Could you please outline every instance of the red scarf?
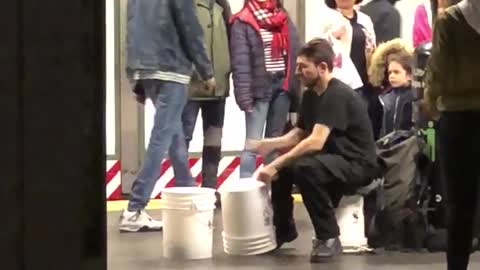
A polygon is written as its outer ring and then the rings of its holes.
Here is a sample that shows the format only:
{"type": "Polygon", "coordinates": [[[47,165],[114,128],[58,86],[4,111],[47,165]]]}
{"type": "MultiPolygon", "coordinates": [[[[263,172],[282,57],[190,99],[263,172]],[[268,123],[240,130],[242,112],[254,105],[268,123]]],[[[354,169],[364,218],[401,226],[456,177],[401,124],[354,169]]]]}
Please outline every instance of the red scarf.
{"type": "Polygon", "coordinates": [[[261,28],[269,31],[273,33],[272,50],[272,57],[279,58],[283,56],[283,52],[288,51],[289,36],[287,14],[283,11],[277,8],[277,0],[269,0],[261,3],[256,0],[250,0],[247,5],[247,7],[254,16],[257,22],[261,28]]]}

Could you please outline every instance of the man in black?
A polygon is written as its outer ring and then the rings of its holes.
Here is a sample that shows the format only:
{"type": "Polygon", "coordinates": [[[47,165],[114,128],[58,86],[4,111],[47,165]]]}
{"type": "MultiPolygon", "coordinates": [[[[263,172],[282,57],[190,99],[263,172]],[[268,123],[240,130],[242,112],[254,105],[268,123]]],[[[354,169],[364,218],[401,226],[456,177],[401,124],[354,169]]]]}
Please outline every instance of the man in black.
{"type": "Polygon", "coordinates": [[[302,48],[297,59],[297,74],[308,89],[303,96],[297,127],[282,137],[248,142],[248,147],[260,154],[264,155],[278,149],[288,149],[290,150],[262,169],[257,180],[268,183],[272,182],[272,200],[278,245],[293,241],[298,236],[293,217],[293,199],[291,195],[293,183],[298,187],[313,224],[316,235],[311,256],[311,262],[320,262],[339,254],[342,250],[339,238],[339,228],[335,217],[334,208],[345,193],[353,192],[360,187],[370,184],[373,178],[372,174],[377,167],[374,141],[366,107],[359,96],[347,85],[332,77],[334,53],[328,41],[321,39],[316,39],[311,41],[302,48]]]}

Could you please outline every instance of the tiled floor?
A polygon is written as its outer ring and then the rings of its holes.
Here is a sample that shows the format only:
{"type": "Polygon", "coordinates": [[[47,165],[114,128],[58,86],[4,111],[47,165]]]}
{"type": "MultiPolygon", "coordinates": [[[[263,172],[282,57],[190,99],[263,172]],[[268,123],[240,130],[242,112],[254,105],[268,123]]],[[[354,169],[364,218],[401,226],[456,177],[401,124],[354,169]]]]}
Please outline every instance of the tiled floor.
{"type": "MultiPolygon", "coordinates": [[[[413,270],[429,269],[436,270],[446,269],[443,254],[409,254],[393,253],[378,255],[343,255],[330,264],[309,264],[309,256],[311,245],[312,230],[306,210],[299,205],[296,211],[297,225],[301,235],[295,242],[284,246],[281,250],[269,255],[245,257],[237,257],[228,255],[223,252],[221,234],[221,216],[218,211],[215,218],[214,255],[212,259],[197,261],[175,261],[164,259],[162,255],[162,233],[120,234],[117,230],[118,212],[108,213],[109,224],[108,229],[109,244],[108,249],[108,269],[117,270],[161,270],[178,269],[207,270],[222,269],[226,270],[269,269],[296,269],[301,270],[305,269],[352,270],[377,269],[397,270],[409,268],[413,270]]],[[[470,269],[478,269],[480,265],[480,256],[476,255],[470,269]]],[[[161,218],[161,211],[151,211],[152,217],[161,218]]]]}

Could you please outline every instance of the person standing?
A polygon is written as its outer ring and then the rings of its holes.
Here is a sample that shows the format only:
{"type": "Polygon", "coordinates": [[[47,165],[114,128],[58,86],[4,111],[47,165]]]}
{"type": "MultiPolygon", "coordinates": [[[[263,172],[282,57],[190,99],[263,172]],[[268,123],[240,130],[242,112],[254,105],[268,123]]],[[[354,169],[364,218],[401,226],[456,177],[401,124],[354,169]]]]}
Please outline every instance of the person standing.
{"type": "Polygon", "coordinates": [[[401,17],[399,11],[394,7],[396,0],[373,0],[360,8],[361,11],[368,15],[371,19],[373,23],[375,31],[376,43],[379,44],[398,38],[400,38],[401,26],[401,17]]]}
{"type": "Polygon", "coordinates": [[[476,0],[464,0],[459,3],[448,8],[438,16],[434,27],[432,52],[427,71],[427,86],[425,97],[431,112],[439,112],[439,146],[442,153],[439,158],[443,169],[447,186],[447,227],[448,231],[447,242],[447,260],[448,270],[466,270],[468,266],[472,245],[476,212],[478,208],[480,173],[480,169],[476,158],[480,152],[480,89],[478,81],[480,74],[480,55],[477,50],[480,46],[480,2],[476,0]]]}
{"type": "MultiPolygon", "coordinates": [[[[279,1],[275,0],[248,0],[242,10],[233,16],[231,23],[231,53],[234,90],[236,101],[241,110],[245,112],[246,128],[246,147],[250,140],[257,140],[263,138],[265,129],[265,137],[276,137],[283,134],[291,106],[295,107],[297,97],[299,96],[300,86],[295,76],[295,67],[296,55],[299,43],[296,28],[279,1]]],[[[256,154],[246,149],[241,153],[240,172],[240,178],[251,178],[256,170],[256,154]]],[[[265,163],[269,163],[277,155],[273,153],[265,158],[265,163]]]]}
{"type": "Polygon", "coordinates": [[[205,44],[209,58],[212,62],[213,66],[216,84],[216,89],[206,89],[202,80],[198,73],[195,71],[189,86],[189,100],[184,109],[182,117],[183,129],[185,136],[186,148],[181,147],[185,144],[178,141],[174,141],[174,146],[170,148],[170,156],[180,156],[188,154],[188,147],[192,138],[198,114],[201,109],[202,114],[203,128],[202,177],[202,187],[217,189],[217,180],[218,168],[221,157],[222,129],[223,129],[225,110],[225,101],[229,94],[230,84],[229,78],[231,69],[230,61],[228,25],[231,14],[231,9],[227,0],[195,0],[199,21],[205,35],[205,44]]]}
{"type": "MultiPolygon", "coordinates": [[[[161,230],[163,226],[161,222],[156,221],[148,215],[144,209],[148,203],[155,184],[160,176],[160,167],[167,151],[172,144],[172,140],[184,141],[181,118],[182,111],[187,101],[188,87],[194,65],[201,79],[205,81],[205,88],[211,91],[216,86],[212,67],[205,48],[203,31],[198,21],[193,0],[128,0],[127,47],[127,74],[131,80],[136,81],[136,92],[140,100],[147,98],[151,99],[156,109],[152,131],[143,166],[133,184],[129,202],[120,219],[119,229],[123,232],[136,232],[148,230],[161,230]]],[[[175,165],[175,179],[187,185],[191,184],[192,180],[188,165],[188,159],[186,155],[172,160],[175,165]]]]}
{"type": "MultiPolygon", "coordinates": [[[[364,13],[357,10],[355,6],[361,3],[363,0],[325,0],[326,5],[330,8],[341,14],[343,20],[341,31],[337,35],[344,37],[342,42],[345,47],[345,51],[348,52],[361,78],[363,84],[362,88],[354,89],[362,96],[368,107],[368,112],[374,132],[374,138],[378,140],[380,131],[382,118],[382,107],[378,99],[378,94],[369,82],[368,72],[368,68],[371,55],[376,47],[376,39],[374,26],[370,17],[364,13]]],[[[327,24],[330,22],[324,22],[327,24]]]]}

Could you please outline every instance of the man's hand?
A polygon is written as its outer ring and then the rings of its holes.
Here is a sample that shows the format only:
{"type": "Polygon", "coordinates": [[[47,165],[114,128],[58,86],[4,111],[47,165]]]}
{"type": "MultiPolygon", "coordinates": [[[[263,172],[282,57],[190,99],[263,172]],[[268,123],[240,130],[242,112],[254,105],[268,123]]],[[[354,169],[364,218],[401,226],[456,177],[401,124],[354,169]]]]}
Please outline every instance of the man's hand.
{"type": "Polygon", "coordinates": [[[247,149],[245,150],[251,151],[260,155],[264,157],[274,151],[270,145],[264,141],[260,140],[257,140],[247,139],[245,148],[247,149]]]}
{"type": "Polygon", "coordinates": [[[257,180],[263,182],[267,184],[271,182],[276,180],[278,176],[278,172],[277,170],[274,166],[268,165],[261,170],[257,178],[257,180]]]}
{"type": "Polygon", "coordinates": [[[206,89],[210,91],[213,91],[216,87],[216,82],[214,77],[212,77],[212,78],[205,82],[206,89]]]}

